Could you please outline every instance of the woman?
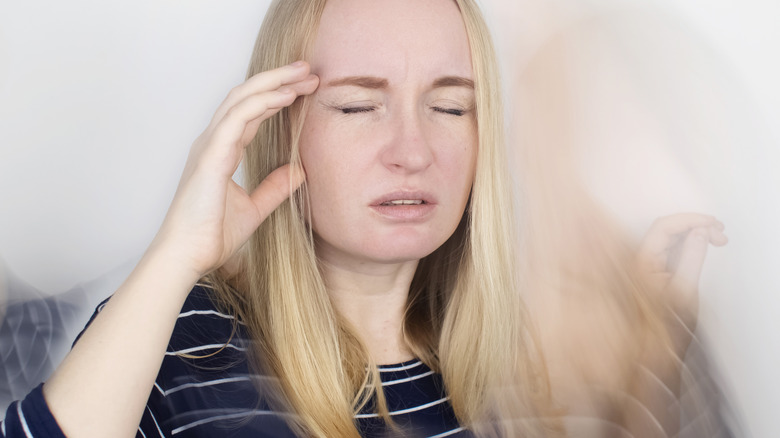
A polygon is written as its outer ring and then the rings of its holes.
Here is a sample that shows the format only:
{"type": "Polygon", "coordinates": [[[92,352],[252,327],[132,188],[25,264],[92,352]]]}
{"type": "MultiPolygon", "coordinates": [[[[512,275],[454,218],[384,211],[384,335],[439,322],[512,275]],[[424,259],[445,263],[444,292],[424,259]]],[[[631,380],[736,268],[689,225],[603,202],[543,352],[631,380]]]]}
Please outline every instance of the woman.
{"type": "MultiPolygon", "coordinates": [[[[160,231],[130,277],[96,316],[52,378],[24,401],[10,407],[4,430],[7,436],[132,436],[209,436],[220,433],[231,436],[452,436],[465,435],[540,436],[557,432],[549,406],[547,384],[517,288],[512,200],[502,142],[501,110],[494,54],[487,31],[473,0],[367,2],[360,0],[279,0],[272,4],[256,44],[247,82],[233,89],[193,147],[176,195],[160,231]],[[244,156],[247,192],[231,181],[244,156]]],[[[715,223],[709,218],[695,226],[706,229],[715,223]]]]}
{"type": "MultiPolygon", "coordinates": [[[[198,435],[217,421],[172,426],[182,415],[174,406],[153,400],[174,390],[157,383],[183,362],[189,369],[231,369],[234,356],[219,355],[245,349],[232,338],[251,337],[251,369],[269,377],[282,393],[261,391],[261,400],[247,400],[246,410],[264,402],[282,417],[297,434],[320,436],[360,436],[355,421],[365,435],[416,430],[428,436],[466,434],[456,422],[477,431],[509,406],[498,398],[511,397],[520,414],[533,415],[532,398],[544,393],[544,380],[537,378],[523,310],[515,288],[511,204],[502,146],[498,82],[492,47],[484,24],[473,1],[389,2],[282,0],[272,4],[257,42],[247,82],[231,91],[205,132],[195,142],[173,203],[159,233],[132,274],[91,322],[69,355],[44,387],[26,400],[10,408],[5,430],[10,437],[41,425],[49,430],[29,434],[57,436],[56,423],[67,436],[198,435]],[[448,394],[435,394],[433,409],[411,408],[429,417],[389,415],[392,389],[382,389],[379,365],[408,364],[416,358],[441,375],[448,394]],[[210,350],[166,349],[166,345],[203,333],[182,329],[190,315],[204,313],[237,322],[210,350]],[[248,194],[230,180],[244,155],[248,194]],[[206,274],[211,290],[191,287],[206,274]],[[289,202],[276,209],[305,179],[307,183],[289,202]]],[[[262,415],[226,416],[219,426],[239,435],[262,415]]],[[[541,433],[541,425],[524,426],[524,430],[541,433]]],[[[441,382],[433,381],[431,387],[443,391],[441,382]]]]}

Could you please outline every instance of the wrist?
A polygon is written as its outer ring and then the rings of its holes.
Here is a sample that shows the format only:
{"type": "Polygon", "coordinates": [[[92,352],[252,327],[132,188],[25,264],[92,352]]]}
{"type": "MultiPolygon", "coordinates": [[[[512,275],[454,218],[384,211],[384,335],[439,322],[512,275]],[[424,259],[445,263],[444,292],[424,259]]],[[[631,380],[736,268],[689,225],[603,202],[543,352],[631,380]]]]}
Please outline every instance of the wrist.
{"type": "Polygon", "coordinates": [[[172,292],[181,292],[184,298],[194,285],[205,273],[200,272],[186,256],[173,248],[153,242],[147,249],[131,274],[129,280],[135,278],[149,278],[172,292]]]}

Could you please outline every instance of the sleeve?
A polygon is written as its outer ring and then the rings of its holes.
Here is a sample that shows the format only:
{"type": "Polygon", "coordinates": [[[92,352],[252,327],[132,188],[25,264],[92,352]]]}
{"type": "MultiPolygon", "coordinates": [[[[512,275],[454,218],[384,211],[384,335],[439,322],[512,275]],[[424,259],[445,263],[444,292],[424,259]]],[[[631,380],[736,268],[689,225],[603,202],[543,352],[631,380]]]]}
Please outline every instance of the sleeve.
{"type": "MultiPolygon", "coordinates": [[[[42,390],[43,384],[39,384],[24,400],[13,402],[7,409],[5,418],[0,425],[0,437],[5,438],[66,438],[52,414],[43,396],[42,390]]],[[[137,432],[136,437],[150,438],[155,437],[165,438],[169,435],[159,423],[149,405],[147,405],[137,432]]]]}
{"type": "MultiPolygon", "coordinates": [[[[43,382],[30,392],[24,399],[12,402],[6,411],[6,415],[0,426],[0,437],[11,438],[66,438],[53,415],[43,395],[43,382]]],[[[98,307],[92,316],[87,326],[89,325],[109,299],[105,299],[98,307]]]]}
{"type": "Polygon", "coordinates": [[[43,396],[42,390],[43,384],[40,384],[22,400],[13,402],[7,409],[5,418],[0,425],[0,436],[7,438],[66,438],[52,414],[43,396]]]}
{"type": "MultiPolygon", "coordinates": [[[[6,416],[0,425],[0,438],[66,438],[59,426],[43,396],[42,390],[43,384],[40,384],[22,400],[13,402],[7,409],[6,416]]],[[[183,375],[189,375],[189,370],[184,363],[180,361],[178,357],[171,356],[163,360],[167,367],[162,367],[143,412],[139,426],[136,433],[136,437],[147,438],[169,438],[178,431],[173,428],[170,420],[174,415],[174,410],[163,389],[162,382],[177,378],[183,375]]],[[[99,314],[109,299],[100,303],[85,328],[90,326],[95,317],[99,314]]],[[[231,333],[232,325],[226,325],[227,333],[231,333]]],[[[75,340],[73,344],[77,343],[84,331],[82,331],[75,340]]],[[[212,308],[203,303],[204,308],[208,312],[212,308]]],[[[189,339],[189,331],[182,336],[189,339]]],[[[184,305],[192,307],[192,303],[189,301],[184,305]]],[[[209,330],[212,326],[208,327],[201,330],[209,330]]],[[[201,296],[195,293],[196,298],[201,296]]]]}

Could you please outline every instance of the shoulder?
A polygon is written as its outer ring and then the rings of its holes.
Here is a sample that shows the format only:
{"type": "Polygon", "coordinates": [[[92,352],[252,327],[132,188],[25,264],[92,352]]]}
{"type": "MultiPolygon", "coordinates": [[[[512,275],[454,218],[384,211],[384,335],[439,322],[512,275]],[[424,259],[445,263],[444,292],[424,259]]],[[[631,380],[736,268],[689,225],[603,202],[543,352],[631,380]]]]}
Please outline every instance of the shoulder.
{"type": "MultiPolygon", "coordinates": [[[[218,359],[231,361],[242,360],[248,347],[249,341],[244,325],[227,311],[216,304],[217,300],[213,290],[203,285],[196,285],[190,293],[183,306],[177,318],[170,342],[166,352],[166,356],[183,358],[192,360],[212,358],[211,362],[218,359]]],[[[208,365],[219,365],[213,362],[208,365]]]]}
{"type": "Polygon", "coordinates": [[[206,286],[196,286],[191,292],[178,315],[174,330],[149,399],[141,430],[155,431],[158,426],[164,431],[183,437],[228,435],[237,437],[292,436],[282,415],[272,410],[259,389],[268,377],[258,372],[251,359],[251,341],[244,325],[219,306],[212,290],[206,286]]]}

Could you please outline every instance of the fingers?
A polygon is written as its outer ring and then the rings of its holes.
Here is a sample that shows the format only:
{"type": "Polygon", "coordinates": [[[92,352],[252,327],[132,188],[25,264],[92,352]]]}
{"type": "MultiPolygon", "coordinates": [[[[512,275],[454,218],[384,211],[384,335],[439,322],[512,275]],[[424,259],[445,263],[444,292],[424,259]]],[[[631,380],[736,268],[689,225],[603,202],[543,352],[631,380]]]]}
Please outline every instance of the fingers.
{"type": "Polygon", "coordinates": [[[285,165],[276,169],[267,176],[250,195],[250,196],[258,211],[262,222],[266,218],[286,199],[303,183],[305,176],[303,170],[298,167],[292,169],[290,165],[285,165]]]}
{"type": "MultiPolygon", "coordinates": [[[[729,241],[723,233],[724,225],[714,217],[695,213],[681,213],[657,219],[653,224],[640,245],[638,256],[639,267],[646,273],[653,274],[666,274],[673,276],[680,268],[680,263],[684,260],[686,248],[693,252],[687,255],[693,258],[687,260],[691,263],[697,258],[693,255],[698,254],[689,240],[695,230],[703,235],[705,244],[710,243],[716,246],[723,246],[729,241]]],[[[695,275],[698,281],[698,270],[695,275]]]]}
{"type": "Polygon", "coordinates": [[[724,233],[725,226],[719,222],[714,226],[710,226],[707,230],[707,234],[709,239],[709,243],[715,246],[723,246],[728,243],[728,239],[724,233]]]}
{"type": "Polygon", "coordinates": [[[714,227],[723,230],[723,224],[712,216],[695,213],[680,213],[657,219],[651,226],[643,242],[644,249],[653,253],[664,251],[677,242],[675,238],[681,234],[689,232],[692,228],[707,227],[714,227]]]}
{"type": "Polygon", "coordinates": [[[286,85],[274,90],[268,90],[250,94],[227,109],[222,117],[215,126],[215,131],[219,132],[224,130],[235,131],[237,127],[243,127],[251,121],[258,119],[266,119],[277,112],[282,108],[291,105],[298,96],[312,93],[318,86],[318,77],[310,75],[303,80],[290,85],[286,85]]]}
{"type": "MultiPolygon", "coordinates": [[[[228,119],[239,119],[245,123],[258,118],[267,118],[280,109],[291,104],[298,96],[303,95],[310,94],[315,91],[318,85],[318,78],[314,75],[309,75],[302,80],[270,90],[259,90],[256,92],[245,96],[241,99],[236,101],[229,107],[221,111],[221,118],[218,119],[217,124],[222,123],[228,119]],[[263,114],[270,109],[273,113],[263,114]]],[[[215,115],[216,120],[220,115],[215,115]]]]}
{"type": "Polygon", "coordinates": [[[193,148],[193,162],[204,160],[217,165],[211,168],[223,175],[232,175],[238,165],[242,154],[241,149],[245,147],[255,135],[261,122],[276,114],[281,109],[292,104],[298,96],[314,93],[319,84],[319,77],[309,74],[308,63],[296,63],[256,75],[232,91],[217,111],[209,127],[193,148]]]}
{"type": "Polygon", "coordinates": [[[295,83],[306,79],[309,75],[310,67],[305,61],[298,61],[297,62],[271,70],[259,73],[253,76],[243,83],[232,89],[215,113],[213,121],[217,122],[222,119],[227,111],[232,107],[250,95],[268,91],[277,90],[283,86],[295,83]]]}
{"type": "Polygon", "coordinates": [[[213,143],[219,145],[228,144],[243,148],[255,134],[260,122],[269,118],[283,108],[292,104],[298,96],[312,93],[318,85],[318,78],[312,74],[305,80],[292,85],[286,85],[277,90],[262,92],[248,96],[227,110],[222,119],[213,127],[213,143]]]}

